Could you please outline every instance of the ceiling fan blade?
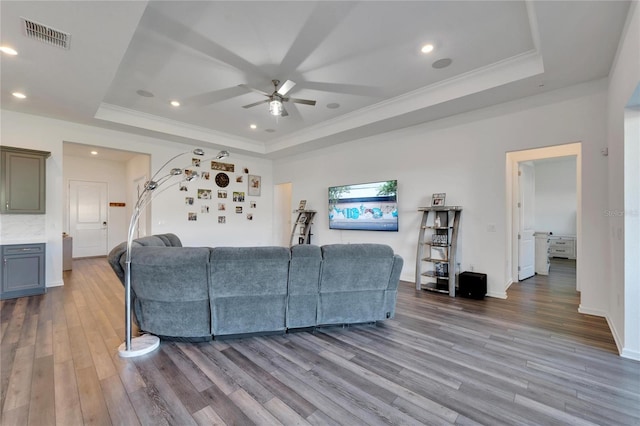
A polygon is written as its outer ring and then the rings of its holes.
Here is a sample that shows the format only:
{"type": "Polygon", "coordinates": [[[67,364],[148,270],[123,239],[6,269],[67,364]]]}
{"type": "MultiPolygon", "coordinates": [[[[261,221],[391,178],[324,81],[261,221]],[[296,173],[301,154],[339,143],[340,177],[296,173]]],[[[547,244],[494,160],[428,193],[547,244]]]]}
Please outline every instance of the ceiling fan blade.
{"type": "Polygon", "coordinates": [[[251,87],[245,84],[239,84],[238,86],[254,92],[261,94],[265,96],[269,96],[271,95],[265,92],[251,87]]]}
{"type": "Polygon", "coordinates": [[[290,102],[314,106],[316,105],[316,101],[315,100],[311,100],[294,98],[288,98],[285,100],[290,102]]]}
{"type": "Polygon", "coordinates": [[[288,116],[289,114],[285,108],[284,109],[284,104],[282,107],[282,112],[281,116],[284,117],[288,116]]]}
{"type": "Polygon", "coordinates": [[[250,108],[261,104],[270,102],[270,99],[265,99],[251,104],[245,105],[244,104],[243,108],[250,108]]]}
{"type": "Polygon", "coordinates": [[[296,84],[296,83],[290,80],[286,80],[280,87],[276,92],[282,96],[286,95],[296,84]]]}

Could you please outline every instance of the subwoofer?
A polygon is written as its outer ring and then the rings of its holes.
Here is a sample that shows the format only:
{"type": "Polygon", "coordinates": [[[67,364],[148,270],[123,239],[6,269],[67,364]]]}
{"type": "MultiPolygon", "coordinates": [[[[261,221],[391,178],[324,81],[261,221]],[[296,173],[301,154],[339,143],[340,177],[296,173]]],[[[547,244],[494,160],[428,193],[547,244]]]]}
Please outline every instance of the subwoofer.
{"type": "Polygon", "coordinates": [[[484,299],[487,292],[487,275],[483,273],[470,272],[466,271],[459,274],[458,281],[458,294],[462,297],[477,299],[484,299]]]}

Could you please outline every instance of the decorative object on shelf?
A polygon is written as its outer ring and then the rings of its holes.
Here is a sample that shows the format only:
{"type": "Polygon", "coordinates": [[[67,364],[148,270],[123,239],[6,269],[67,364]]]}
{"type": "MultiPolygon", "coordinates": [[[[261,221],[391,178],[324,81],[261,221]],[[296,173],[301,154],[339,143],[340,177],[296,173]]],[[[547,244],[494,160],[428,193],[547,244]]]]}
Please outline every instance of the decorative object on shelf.
{"type": "Polygon", "coordinates": [[[305,224],[307,220],[307,216],[304,214],[300,214],[298,218],[298,223],[301,224],[305,224]]]}
{"type": "Polygon", "coordinates": [[[448,235],[446,234],[433,234],[432,237],[432,242],[434,246],[439,245],[447,246],[448,242],[448,235]]]}
{"type": "MultiPolygon", "coordinates": [[[[418,241],[416,264],[416,276],[415,280],[417,290],[426,290],[443,293],[455,296],[456,292],[456,276],[455,271],[457,248],[457,237],[462,207],[457,206],[441,206],[422,207],[417,210],[423,213],[418,241]]],[[[444,194],[434,194],[434,199],[444,199],[444,194]]]]}
{"type": "Polygon", "coordinates": [[[251,196],[260,196],[261,194],[261,176],[253,175],[248,175],[248,195],[251,196]]]}
{"type": "Polygon", "coordinates": [[[227,174],[221,172],[221,173],[216,174],[215,178],[215,182],[218,186],[223,188],[228,186],[229,184],[229,178],[227,174]]]}
{"type": "Polygon", "coordinates": [[[301,211],[305,210],[306,206],[307,200],[300,200],[298,208],[299,211],[301,211]]]}
{"type": "MultiPolygon", "coordinates": [[[[187,168],[171,168],[167,174],[160,176],[171,162],[180,157],[191,153],[200,157],[204,156],[205,152],[199,148],[190,152],[186,152],[176,155],[165,162],[144,186],[135,203],[129,225],[126,251],[125,288],[125,342],[120,345],[118,350],[121,357],[134,357],[146,354],[159,347],[160,339],[156,336],[146,334],[132,339],[132,327],[131,286],[131,259],[132,243],[139,219],[141,214],[151,201],[161,193],[172,186],[194,180],[200,176],[193,170],[186,174],[187,168]],[[178,180],[176,176],[181,176],[183,180],[178,180]],[[164,186],[162,190],[158,189],[164,186]]],[[[214,158],[218,160],[229,156],[228,151],[220,151],[214,158]]],[[[188,220],[197,220],[197,213],[189,213],[188,220]]]]}
{"type": "Polygon", "coordinates": [[[445,203],[446,193],[434,193],[432,196],[432,207],[440,207],[445,206],[445,203]]]}

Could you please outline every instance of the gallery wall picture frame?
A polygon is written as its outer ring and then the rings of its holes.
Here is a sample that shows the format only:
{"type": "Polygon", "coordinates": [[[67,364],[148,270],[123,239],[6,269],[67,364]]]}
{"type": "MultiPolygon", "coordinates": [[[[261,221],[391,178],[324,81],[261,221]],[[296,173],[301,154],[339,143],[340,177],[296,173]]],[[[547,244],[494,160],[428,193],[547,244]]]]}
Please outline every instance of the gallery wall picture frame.
{"type": "Polygon", "coordinates": [[[432,196],[432,206],[435,207],[440,207],[445,206],[445,203],[446,193],[434,193],[432,196]]]}
{"type": "Polygon", "coordinates": [[[212,170],[216,170],[230,172],[234,172],[235,170],[235,165],[230,163],[226,163],[214,161],[212,161],[211,164],[211,168],[212,170]]]}
{"type": "Polygon", "coordinates": [[[250,175],[252,174],[248,175],[248,195],[251,196],[260,196],[261,194],[261,176],[255,175],[250,175]]]}

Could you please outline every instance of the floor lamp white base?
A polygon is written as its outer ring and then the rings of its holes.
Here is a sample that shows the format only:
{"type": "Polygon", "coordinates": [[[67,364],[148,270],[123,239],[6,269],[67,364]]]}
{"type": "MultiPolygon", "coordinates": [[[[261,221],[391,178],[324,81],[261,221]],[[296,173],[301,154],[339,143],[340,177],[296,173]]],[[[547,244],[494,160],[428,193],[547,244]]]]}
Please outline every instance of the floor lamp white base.
{"type": "Polygon", "coordinates": [[[159,347],[160,341],[159,337],[152,335],[143,335],[138,337],[131,339],[131,346],[130,350],[126,350],[126,342],[121,344],[118,349],[120,357],[126,358],[140,356],[149,353],[153,351],[159,347]]]}

